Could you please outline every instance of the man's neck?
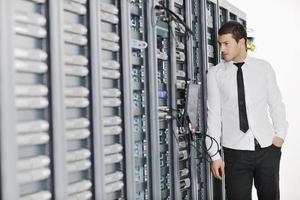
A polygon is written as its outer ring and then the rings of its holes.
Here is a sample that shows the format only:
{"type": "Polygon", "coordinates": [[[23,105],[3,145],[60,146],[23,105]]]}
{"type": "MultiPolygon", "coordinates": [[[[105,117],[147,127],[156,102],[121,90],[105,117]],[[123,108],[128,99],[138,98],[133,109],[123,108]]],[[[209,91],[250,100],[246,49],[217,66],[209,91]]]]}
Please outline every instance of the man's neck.
{"type": "Polygon", "coordinates": [[[247,51],[243,52],[238,56],[232,60],[233,62],[238,63],[240,62],[244,62],[247,56],[247,52],[245,52],[247,51]]]}

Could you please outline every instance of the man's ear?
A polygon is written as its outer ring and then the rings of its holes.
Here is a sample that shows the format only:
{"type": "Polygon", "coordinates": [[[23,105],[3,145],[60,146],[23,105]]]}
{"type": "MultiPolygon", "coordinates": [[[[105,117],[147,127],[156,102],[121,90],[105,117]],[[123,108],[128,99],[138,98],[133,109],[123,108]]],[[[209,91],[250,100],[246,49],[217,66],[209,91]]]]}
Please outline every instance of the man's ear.
{"type": "Polygon", "coordinates": [[[245,39],[243,38],[241,38],[238,43],[240,43],[238,44],[244,46],[245,44],[245,39]]]}

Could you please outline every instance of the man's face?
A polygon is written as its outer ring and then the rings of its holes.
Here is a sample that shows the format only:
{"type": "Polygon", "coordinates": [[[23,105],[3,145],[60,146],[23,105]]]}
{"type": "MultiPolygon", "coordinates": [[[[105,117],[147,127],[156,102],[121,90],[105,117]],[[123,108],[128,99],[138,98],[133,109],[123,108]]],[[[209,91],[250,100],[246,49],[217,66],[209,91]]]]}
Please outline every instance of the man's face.
{"type": "Polygon", "coordinates": [[[240,39],[238,43],[232,36],[232,34],[225,34],[220,36],[219,35],[220,52],[221,50],[222,58],[226,61],[230,61],[234,60],[240,55],[242,50],[243,50],[244,44],[244,39],[240,39]]]}

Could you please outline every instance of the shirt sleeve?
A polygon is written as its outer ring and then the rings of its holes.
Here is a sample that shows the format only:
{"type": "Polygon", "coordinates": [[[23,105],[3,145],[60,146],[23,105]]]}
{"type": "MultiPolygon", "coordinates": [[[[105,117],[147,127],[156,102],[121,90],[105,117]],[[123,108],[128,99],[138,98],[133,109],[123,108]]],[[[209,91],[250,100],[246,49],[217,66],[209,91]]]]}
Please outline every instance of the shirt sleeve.
{"type": "Polygon", "coordinates": [[[267,83],[268,89],[268,102],[269,110],[276,136],[281,137],[279,138],[285,139],[287,133],[288,123],[286,120],[286,115],[285,106],[283,102],[282,103],[282,98],[280,90],[277,83],[275,73],[271,65],[269,63],[268,65],[267,83]]]}
{"type": "Polygon", "coordinates": [[[221,157],[219,153],[221,133],[221,111],[220,98],[219,89],[217,84],[215,71],[213,66],[208,72],[207,77],[207,113],[207,135],[211,136],[206,138],[206,146],[208,150],[209,155],[212,157],[212,160],[216,160],[221,159],[221,157]],[[211,137],[215,139],[213,140],[210,138],[211,137]]]}

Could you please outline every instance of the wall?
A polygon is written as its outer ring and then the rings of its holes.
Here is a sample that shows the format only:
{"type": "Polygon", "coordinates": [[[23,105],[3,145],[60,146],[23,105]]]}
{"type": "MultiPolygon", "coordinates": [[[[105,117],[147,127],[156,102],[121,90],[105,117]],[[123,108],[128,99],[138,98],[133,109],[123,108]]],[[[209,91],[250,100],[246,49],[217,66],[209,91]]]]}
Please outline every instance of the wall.
{"type": "Polygon", "coordinates": [[[248,27],[254,29],[255,43],[257,47],[256,51],[250,55],[266,59],[272,64],[276,72],[279,85],[281,89],[287,112],[287,116],[289,123],[289,129],[285,144],[282,150],[281,169],[281,199],[286,200],[296,200],[300,199],[299,185],[300,176],[299,172],[300,166],[300,161],[299,157],[300,147],[299,143],[300,139],[300,134],[298,134],[300,127],[300,77],[299,79],[300,66],[298,61],[300,53],[299,47],[300,43],[298,38],[300,34],[299,17],[300,19],[300,2],[296,0],[288,0],[284,1],[276,0],[228,0],[233,4],[247,13],[248,27]]]}

